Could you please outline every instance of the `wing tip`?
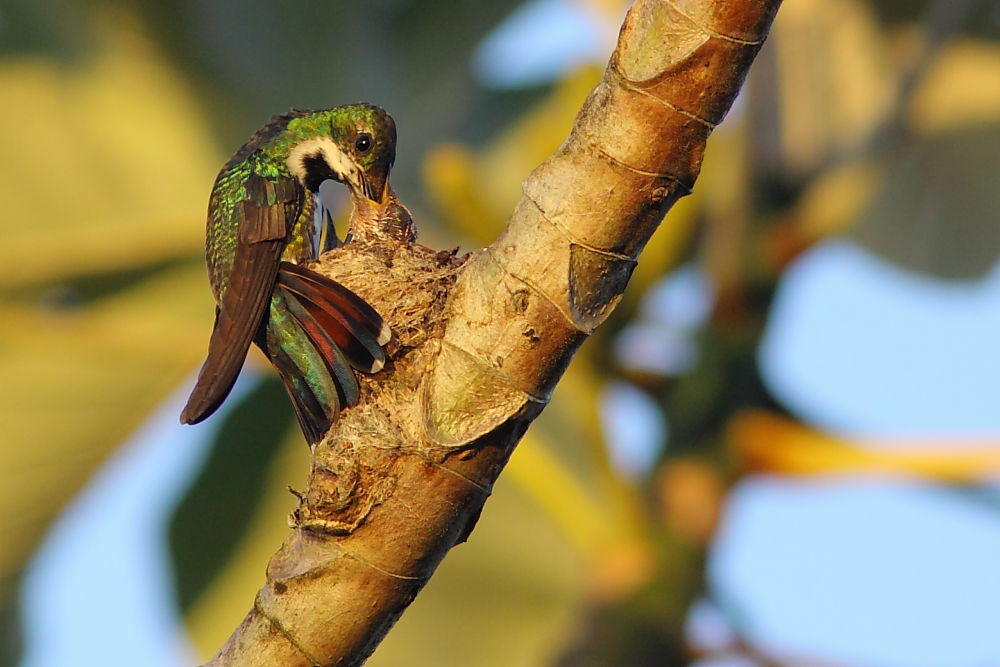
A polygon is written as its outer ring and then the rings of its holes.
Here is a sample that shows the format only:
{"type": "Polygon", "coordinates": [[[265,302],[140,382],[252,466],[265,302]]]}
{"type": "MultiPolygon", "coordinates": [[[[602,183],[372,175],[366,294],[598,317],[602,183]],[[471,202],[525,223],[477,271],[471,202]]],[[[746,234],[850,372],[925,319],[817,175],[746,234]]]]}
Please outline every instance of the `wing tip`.
{"type": "MultiPolygon", "coordinates": [[[[193,395],[180,414],[180,423],[186,425],[195,425],[204,421],[213,414],[223,400],[217,400],[205,405],[203,400],[195,401],[193,395]]],[[[223,398],[227,397],[229,392],[227,391],[223,398]]]]}
{"type": "Polygon", "coordinates": [[[189,397],[187,402],[180,415],[180,423],[186,425],[193,425],[203,422],[215,412],[231,391],[232,385],[236,382],[234,378],[224,392],[220,392],[213,394],[208,392],[210,388],[200,382],[195,387],[189,397]]]}

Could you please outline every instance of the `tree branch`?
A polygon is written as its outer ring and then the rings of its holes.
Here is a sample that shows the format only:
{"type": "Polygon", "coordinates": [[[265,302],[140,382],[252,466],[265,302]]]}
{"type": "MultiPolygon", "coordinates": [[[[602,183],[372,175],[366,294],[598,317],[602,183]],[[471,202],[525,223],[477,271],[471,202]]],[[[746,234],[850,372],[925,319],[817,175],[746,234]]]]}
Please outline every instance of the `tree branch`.
{"type": "Polygon", "coordinates": [[[504,232],[490,247],[461,258],[415,245],[350,244],[325,255],[317,268],[356,291],[377,308],[394,330],[390,369],[363,381],[361,403],[344,413],[315,451],[307,488],[291,518],[292,532],[267,568],[267,580],[250,612],[210,665],[357,665],[371,652],[433,572],[447,551],[468,536],[499,472],[531,421],[539,414],[579,344],[616,306],[635,266],[637,256],[671,204],[691,190],[699,170],[706,138],[727,112],[765,35],[781,0],[638,0],[630,11],[603,79],[586,102],[566,143],[526,179],[523,196],[504,232]]]}

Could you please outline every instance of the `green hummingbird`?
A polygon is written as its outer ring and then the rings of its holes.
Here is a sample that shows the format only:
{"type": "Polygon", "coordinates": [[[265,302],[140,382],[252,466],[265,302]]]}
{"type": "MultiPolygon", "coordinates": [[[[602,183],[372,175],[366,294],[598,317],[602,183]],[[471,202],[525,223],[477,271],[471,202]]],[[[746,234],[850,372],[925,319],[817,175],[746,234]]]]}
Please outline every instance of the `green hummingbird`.
{"type": "Polygon", "coordinates": [[[302,266],[316,257],[317,222],[330,224],[319,199],[320,184],[331,179],[347,184],[354,207],[350,224],[353,237],[371,238],[398,227],[412,240],[412,221],[389,187],[388,176],[395,157],[396,130],[393,119],[382,109],[367,103],[315,111],[295,110],[273,118],[236,152],[220,171],[209,198],[206,251],[210,282],[218,308],[206,358],[180,420],[191,425],[210,417],[231,391],[252,341],[258,345],[277,370],[294,406],[296,417],[310,446],[320,440],[343,406],[353,405],[358,399],[358,384],[352,368],[365,373],[377,373],[385,364],[384,347],[392,333],[370,304],[340,284],[302,266]]]}

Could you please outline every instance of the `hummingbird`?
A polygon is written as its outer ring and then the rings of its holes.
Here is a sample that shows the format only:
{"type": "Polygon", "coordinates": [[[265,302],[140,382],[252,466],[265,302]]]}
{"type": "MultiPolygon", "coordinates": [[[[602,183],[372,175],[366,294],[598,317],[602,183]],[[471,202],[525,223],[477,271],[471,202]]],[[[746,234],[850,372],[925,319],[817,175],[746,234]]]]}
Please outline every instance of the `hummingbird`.
{"type": "Polygon", "coordinates": [[[213,414],[231,391],[252,342],[258,346],[276,369],[290,397],[299,424],[310,447],[319,441],[343,408],[357,403],[359,388],[354,371],[377,373],[385,365],[384,345],[392,338],[390,329],[373,307],[346,287],[304,266],[316,257],[317,224],[330,227],[325,237],[337,239],[319,196],[320,184],[332,179],[347,185],[353,203],[350,238],[375,239],[386,236],[413,240],[412,220],[389,186],[389,173],[395,158],[396,129],[393,119],[383,109],[366,103],[313,111],[296,110],[274,117],[232,156],[217,176],[209,200],[206,253],[210,284],[218,307],[206,358],[181,417],[182,423],[195,424],[213,414]]]}

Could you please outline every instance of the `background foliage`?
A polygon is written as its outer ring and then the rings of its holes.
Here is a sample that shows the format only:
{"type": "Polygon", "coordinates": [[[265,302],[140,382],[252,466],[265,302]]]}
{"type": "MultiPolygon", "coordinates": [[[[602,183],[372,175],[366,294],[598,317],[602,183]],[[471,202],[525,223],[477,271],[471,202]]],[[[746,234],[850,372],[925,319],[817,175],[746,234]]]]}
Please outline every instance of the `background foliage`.
{"type": "MultiPolygon", "coordinates": [[[[943,285],[977,285],[994,265],[998,249],[996,155],[1000,154],[1000,51],[996,6],[986,1],[868,2],[861,0],[793,0],[784,6],[737,107],[712,139],[695,194],[679,203],[653,238],[614,318],[588,342],[505,472],[470,543],[457,548],[370,662],[374,665],[554,665],[677,664],[726,656],[764,663],[843,659],[821,646],[789,646],[753,633],[754,623],[705,575],[730,488],[773,474],[810,483],[832,476],[910,476],[945,486],[980,507],[1000,454],[990,440],[998,430],[868,433],[804,408],[794,389],[761,374],[762,341],[780,316],[774,305],[800,256],[842,241],[943,285]],[[713,609],[724,631],[702,632],[691,607],[713,609]]],[[[547,74],[503,78],[484,59],[519,25],[544,22],[540,6],[585,16],[591,38],[611,43],[625,5],[617,0],[476,3],[427,0],[310,3],[3,0],[0,4],[0,190],[3,200],[0,288],[0,526],[0,663],[17,664],[23,654],[23,573],[54,519],[155,409],[186,388],[207,344],[211,309],[201,256],[204,208],[214,174],[227,155],[274,112],[368,100],[390,109],[401,131],[394,184],[417,215],[424,244],[472,248],[493,240],[517,199],[522,178],[559,145],[601,69],[600,48],[574,49],[547,74]]],[[[176,609],[195,655],[209,656],[241,619],[283,534],[293,500],[284,487],[304,480],[308,459],[277,382],[256,358],[255,370],[225,415],[194,431],[211,440],[152,529],[166,551],[176,609]]],[[[555,57],[525,36],[499,70],[516,68],[513,52],[555,57]]],[[[76,645],[78,664],[113,664],[76,645]]],[[[114,617],[113,602],[92,599],[90,612],[114,617]]]]}

